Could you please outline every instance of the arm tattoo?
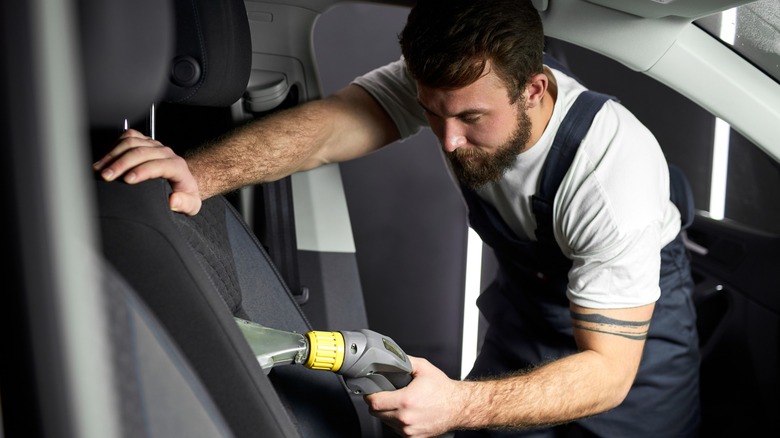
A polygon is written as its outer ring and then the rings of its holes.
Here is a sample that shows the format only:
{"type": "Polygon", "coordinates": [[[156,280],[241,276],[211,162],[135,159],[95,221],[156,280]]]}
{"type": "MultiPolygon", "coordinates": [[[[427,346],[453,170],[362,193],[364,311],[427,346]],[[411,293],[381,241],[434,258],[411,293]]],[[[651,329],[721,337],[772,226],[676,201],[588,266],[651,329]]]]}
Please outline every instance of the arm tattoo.
{"type": "Polygon", "coordinates": [[[630,321],[610,318],[599,314],[586,314],[571,312],[571,316],[575,327],[580,329],[619,336],[635,340],[642,340],[646,339],[649,327],[650,320],[640,321],[630,321]]]}

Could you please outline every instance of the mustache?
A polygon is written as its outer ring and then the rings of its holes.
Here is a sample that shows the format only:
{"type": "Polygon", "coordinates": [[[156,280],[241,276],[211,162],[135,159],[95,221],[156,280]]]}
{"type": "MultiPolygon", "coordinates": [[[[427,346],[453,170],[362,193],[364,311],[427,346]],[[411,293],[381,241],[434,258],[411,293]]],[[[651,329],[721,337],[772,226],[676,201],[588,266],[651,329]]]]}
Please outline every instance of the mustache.
{"type": "Polygon", "coordinates": [[[460,161],[460,160],[474,158],[484,158],[490,155],[486,152],[475,148],[459,148],[455,150],[450,152],[445,152],[448,158],[460,161]]]}

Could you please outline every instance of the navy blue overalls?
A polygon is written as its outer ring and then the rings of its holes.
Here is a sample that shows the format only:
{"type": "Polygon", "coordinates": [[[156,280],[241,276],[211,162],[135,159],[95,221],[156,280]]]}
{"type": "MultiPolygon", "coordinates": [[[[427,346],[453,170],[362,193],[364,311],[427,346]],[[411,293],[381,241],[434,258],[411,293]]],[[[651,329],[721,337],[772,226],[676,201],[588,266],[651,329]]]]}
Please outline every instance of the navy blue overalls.
{"type": "MultiPolygon", "coordinates": [[[[537,242],[518,238],[492,206],[467,187],[461,187],[468,205],[470,225],[494,251],[499,265],[497,278],[478,299],[478,307],[490,324],[484,342],[469,378],[503,374],[522,369],[578,352],[573,337],[566,288],[571,261],[563,255],[553,236],[552,203],[561,181],[596,113],[610,96],[588,91],[580,96],[566,116],[544,165],[539,191],[533,198],[533,209],[537,223],[537,242]]],[[[691,297],[693,286],[686,249],[680,235],[663,249],[660,283],[661,296],[656,305],[637,379],[626,400],[618,408],[590,418],[556,428],[515,433],[506,431],[480,431],[460,432],[455,436],[536,436],[543,437],[587,436],[591,433],[606,437],[680,437],[697,435],[699,416],[699,391],[698,386],[699,358],[694,306],[691,297]]]]}

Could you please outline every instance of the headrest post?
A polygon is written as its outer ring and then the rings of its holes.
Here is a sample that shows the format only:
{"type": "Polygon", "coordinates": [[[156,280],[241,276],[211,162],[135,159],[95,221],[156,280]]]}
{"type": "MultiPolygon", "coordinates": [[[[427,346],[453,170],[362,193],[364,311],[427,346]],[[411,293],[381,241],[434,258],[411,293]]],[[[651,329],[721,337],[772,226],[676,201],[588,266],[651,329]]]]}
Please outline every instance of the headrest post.
{"type": "Polygon", "coordinates": [[[149,134],[152,139],[156,139],[156,120],[155,105],[153,102],[150,107],[149,118],[149,130],[150,130],[149,134]]]}

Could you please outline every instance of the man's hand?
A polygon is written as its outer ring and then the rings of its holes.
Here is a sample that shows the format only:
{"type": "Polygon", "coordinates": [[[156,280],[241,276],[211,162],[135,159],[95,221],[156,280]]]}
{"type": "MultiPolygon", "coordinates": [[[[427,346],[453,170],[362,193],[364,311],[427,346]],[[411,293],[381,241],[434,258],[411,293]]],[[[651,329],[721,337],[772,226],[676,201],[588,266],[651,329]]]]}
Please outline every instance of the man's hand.
{"type": "Polygon", "coordinates": [[[99,172],[102,178],[107,181],[113,181],[120,178],[129,185],[156,178],[163,178],[168,180],[173,190],[169,200],[171,210],[189,215],[196,215],[201,208],[202,202],[197,182],[184,159],[174,153],[172,149],[153,139],[133,129],[129,129],[121,135],[117,144],[108,154],[92,165],[95,172],[99,172]]]}
{"type": "Polygon", "coordinates": [[[408,386],[398,390],[379,392],[363,397],[369,406],[370,413],[380,419],[402,436],[407,437],[433,437],[438,436],[458,426],[458,422],[467,396],[465,392],[467,383],[453,380],[426,360],[410,356],[413,369],[412,373],[413,379],[408,386]]]}

